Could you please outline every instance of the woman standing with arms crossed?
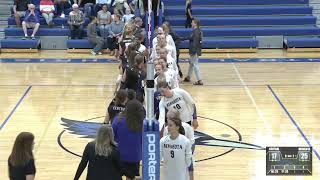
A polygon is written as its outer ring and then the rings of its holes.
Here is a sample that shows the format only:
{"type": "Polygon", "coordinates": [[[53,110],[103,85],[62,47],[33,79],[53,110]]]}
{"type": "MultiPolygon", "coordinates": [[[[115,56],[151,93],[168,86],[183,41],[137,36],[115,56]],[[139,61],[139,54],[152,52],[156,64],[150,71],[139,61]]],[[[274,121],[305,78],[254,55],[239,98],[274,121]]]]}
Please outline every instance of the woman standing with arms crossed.
{"type": "Polygon", "coordinates": [[[199,56],[201,56],[202,46],[202,38],[203,34],[200,28],[200,22],[198,19],[194,19],[193,18],[192,23],[193,30],[190,36],[186,38],[183,39],[188,40],[189,40],[189,55],[190,55],[188,72],[187,76],[184,80],[184,82],[190,82],[191,80],[192,73],[194,70],[196,77],[197,81],[192,85],[203,85],[203,83],[200,72],[199,61],[199,56]]]}
{"type": "Polygon", "coordinates": [[[9,179],[12,180],[34,180],[36,171],[33,152],[32,152],[34,145],[34,136],[32,133],[28,132],[21,132],[16,138],[13,148],[8,160],[9,174],[9,179]]]}
{"type": "Polygon", "coordinates": [[[119,152],[117,149],[117,145],[114,140],[114,137],[112,127],[109,125],[104,125],[98,129],[96,140],[88,143],[85,148],[82,158],[77,170],[74,180],[78,180],[89,162],[87,175],[86,180],[121,180],[121,172],[119,152]]]}

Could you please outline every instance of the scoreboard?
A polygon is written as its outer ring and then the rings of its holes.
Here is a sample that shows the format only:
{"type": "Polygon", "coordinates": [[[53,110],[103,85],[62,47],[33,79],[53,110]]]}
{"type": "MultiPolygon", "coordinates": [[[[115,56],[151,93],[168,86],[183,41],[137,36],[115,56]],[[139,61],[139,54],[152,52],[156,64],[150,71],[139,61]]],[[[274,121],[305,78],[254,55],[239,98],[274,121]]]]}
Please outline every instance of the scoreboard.
{"type": "Polygon", "coordinates": [[[312,175],[312,147],[267,147],[266,150],[266,175],[312,175]]]}

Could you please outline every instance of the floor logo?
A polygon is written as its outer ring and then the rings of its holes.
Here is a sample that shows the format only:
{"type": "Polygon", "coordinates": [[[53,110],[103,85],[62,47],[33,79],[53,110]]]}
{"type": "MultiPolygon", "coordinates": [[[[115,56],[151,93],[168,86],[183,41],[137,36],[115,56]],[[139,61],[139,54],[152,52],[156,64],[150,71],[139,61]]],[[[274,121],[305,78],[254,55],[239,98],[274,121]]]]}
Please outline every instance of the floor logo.
{"type": "MultiPolygon", "coordinates": [[[[232,139],[225,138],[229,136],[228,134],[223,138],[217,138],[203,132],[195,131],[196,157],[197,155],[197,151],[201,148],[215,147],[219,147],[223,148],[223,151],[215,152],[214,148],[206,149],[206,154],[211,154],[206,157],[198,157],[196,161],[198,162],[216,158],[229,153],[238,148],[242,149],[265,150],[265,148],[258,145],[247,143],[242,141],[242,137],[239,131],[233,127],[223,122],[209,118],[198,116],[199,122],[204,121],[210,121],[213,125],[215,127],[224,129],[231,134],[234,134],[232,139]],[[212,152],[209,151],[212,150],[212,152]]],[[[85,138],[94,139],[96,135],[97,129],[103,124],[96,122],[92,121],[98,121],[103,122],[104,116],[100,117],[92,118],[84,121],[74,120],[63,118],[61,118],[61,123],[64,128],[57,138],[58,143],[62,149],[63,149],[67,152],[79,157],[82,156],[78,153],[74,152],[74,150],[66,147],[66,144],[62,144],[62,140],[66,132],[76,135],[74,138],[85,138]]]]}

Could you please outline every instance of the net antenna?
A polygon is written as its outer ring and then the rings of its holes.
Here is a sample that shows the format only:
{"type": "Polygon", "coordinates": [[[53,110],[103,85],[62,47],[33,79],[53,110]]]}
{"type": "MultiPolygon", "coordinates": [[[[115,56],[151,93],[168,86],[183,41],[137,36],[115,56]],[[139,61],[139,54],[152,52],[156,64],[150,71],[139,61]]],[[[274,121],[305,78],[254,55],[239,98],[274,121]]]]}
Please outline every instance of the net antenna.
{"type": "Polygon", "coordinates": [[[146,97],[145,95],[146,103],[146,119],[144,120],[143,131],[143,151],[142,168],[143,180],[160,180],[160,139],[159,124],[157,120],[155,120],[154,113],[154,94],[155,90],[154,85],[154,65],[150,58],[151,51],[152,45],[152,39],[151,41],[152,35],[153,24],[152,22],[153,18],[152,5],[152,1],[148,0],[147,26],[147,40],[146,42],[148,51],[149,51],[147,59],[147,68],[146,91],[146,97]]]}

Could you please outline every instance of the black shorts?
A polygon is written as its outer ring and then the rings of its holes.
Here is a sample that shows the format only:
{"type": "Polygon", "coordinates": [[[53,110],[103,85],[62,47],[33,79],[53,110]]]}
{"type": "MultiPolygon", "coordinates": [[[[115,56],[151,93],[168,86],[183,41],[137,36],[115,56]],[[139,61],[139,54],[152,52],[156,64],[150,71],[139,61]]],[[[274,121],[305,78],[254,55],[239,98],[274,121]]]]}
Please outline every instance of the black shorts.
{"type": "Polygon", "coordinates": [[[140,164],[139,162],[135,163],[127,162],[121,162],[121,167],[122,165],[123,174],[121,174],[131,179],[133,179],[137,176],[140,176],[140,164]]]}

